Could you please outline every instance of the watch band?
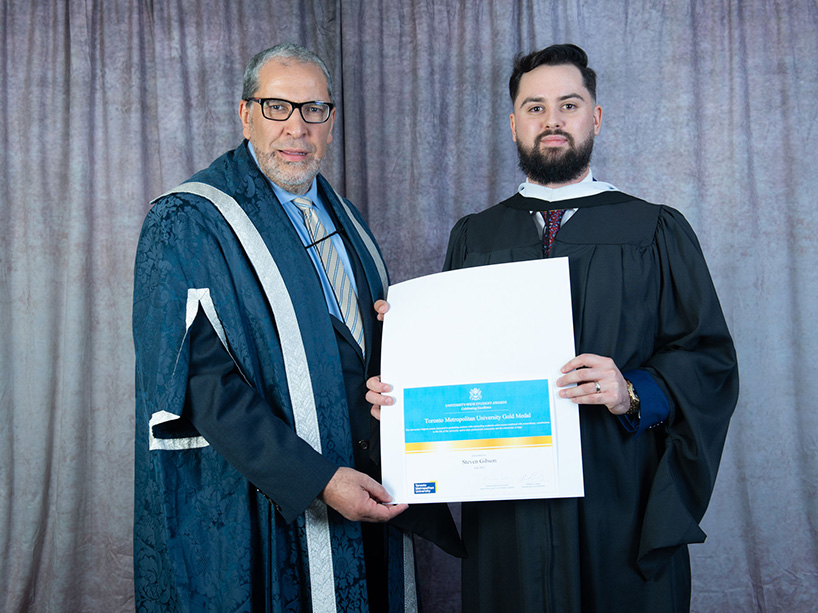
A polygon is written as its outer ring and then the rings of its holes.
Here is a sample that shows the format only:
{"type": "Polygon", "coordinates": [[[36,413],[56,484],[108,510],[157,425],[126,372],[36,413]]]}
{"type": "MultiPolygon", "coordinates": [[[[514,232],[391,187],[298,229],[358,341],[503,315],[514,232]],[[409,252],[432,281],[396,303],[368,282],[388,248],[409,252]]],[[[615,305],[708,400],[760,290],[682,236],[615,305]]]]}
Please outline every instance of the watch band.
{"type": "Polygon", "coordinates": [[[640,400],[633,385],[629,380],[625,380],[627,386],[627,390],[630,401],[630,406],[626,414],[629,417],[638,421],[642,415],[640,410],[641,406],[640,400]]]}

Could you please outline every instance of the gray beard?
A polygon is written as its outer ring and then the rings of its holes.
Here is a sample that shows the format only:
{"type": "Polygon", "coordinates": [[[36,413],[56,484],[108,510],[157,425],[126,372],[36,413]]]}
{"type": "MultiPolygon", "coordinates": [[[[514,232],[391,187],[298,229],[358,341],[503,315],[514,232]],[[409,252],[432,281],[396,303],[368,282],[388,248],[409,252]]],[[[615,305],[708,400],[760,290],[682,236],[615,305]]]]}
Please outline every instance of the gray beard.
{"type": "Polygon", "coordinates": [[[260,166],[265,175],[276,184],[288,191],[292,193],[302,192],[303,195],[308,190],[313,180],[320,170],[321,162],[313,160],[308,164],[300,169],[289,167],[284,163],[277,164],[272,161],[272,156],[261,154],[257,151],[256,154],[260,166]]]}
{"type": "Polygon", "coordinates": [[[589,166],[593,149],[594,140],[592,135],[582,144],[578,148],[574,146],[574,140],[572,136],[562,132],[557,133],[566,137],[570,147],[560,155],[544,153],[539,147],[540,138],[545,135],[555,133],[551,132],[539,136],[530,151],[525,150],[518,140],[517,145],[519,167],[531,181],[545,185],[569,183],[578,178],[589,166]]]}

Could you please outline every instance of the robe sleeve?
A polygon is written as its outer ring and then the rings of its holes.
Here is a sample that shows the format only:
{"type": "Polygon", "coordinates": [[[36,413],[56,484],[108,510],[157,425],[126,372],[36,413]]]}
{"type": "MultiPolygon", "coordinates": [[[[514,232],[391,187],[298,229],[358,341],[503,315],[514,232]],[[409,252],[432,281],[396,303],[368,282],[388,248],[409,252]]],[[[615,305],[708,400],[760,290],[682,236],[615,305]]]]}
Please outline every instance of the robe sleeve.
{"type": "Polygon", "coordinates": [[[646,430],[656,427],[668,418],[670,409],[669,403],[662,390],[650,375],[645,371],[637,369],[621,373],[625,379],[631,382],[640,400],[640,418],[632,418],[625,414],[617,416],[623,427],[629,432],[636,433],[636,437],[646,430]]]}
{"type": "Polygon", "coordinates": [[[293,521],[320,493],[339,467],[313,449],[280,419],[275,416],[272,409],[256,390],[248,385],[201,310],[190,327],[190,361],[184,415],[218,452],[249,481],[270,499],[286,521],[293,521]]]}
{"type": "Polygon", "coordinates": [[[467,228],[470,216],[465,216],[459,220],[451,230],[447,251],[444,262],[443,271],[453,270],[462,268],[466,255],[466,236],[467,228]]]}
{"type": "Polygon", "coordinates": [[[648,579],[662,571],[667,560],[680,545],[704,541],[705,536],[699,526],[710,500],[730,419],[738,398],[738,370],[735,350],[705,261],[694,232],[681,214],[664,206],[655,238],[660,287],[658,321],[653,354],[640,368],[650,374],[664,393],[670,405],[663,453],[652,481],[643,520],[638,552],[638,565],[648,579]]]}
{"type": "MultiPolygon", "coordinates": [[[[243,254],[229,251],[236,241],[220,239],[221,220],[209,216],[213,206],[192,195],[174,195],[156,202],[146,219],[137,250],[133,315],[136,358],[136,388],[138,428],[147,427],[150,439],[160,441],[159,449],[151,453],[177,453],[183,449],[210,445],[250,482],[274,501],[286,521],[293,521],[315,497],[336,467],[298,437],[273,403],[280,401],[278,397],[267,400],[234,369],[234,358],[244,365],[254,361],[254,349],[244,340],[240,329],[249,316],[240,310],[234,278],[237,265],[244,266],[243,254]],[[232,322],[226,334],[232,357],[222,346],[215,333],[189,332],[189,290],[196,288],[211,295],[219,320],[232,322]],[[191,377],[199,381],[198,392],[189,388],[191,377]],[[212,339],[218,342],[223,355],[213,352],[212,339]],[[214,383],[217,379],[225,381],[224,390],[214,383]],[[204,443],[194,442],[201,434],[204,443]],[[191,410],[198,414],[191,421],[191,410]],[[191,359],[194,353],[203,359],[191,359]],[[203,426],[199,431],[192,424],[203,426]]],[[[279,390],[280,398],[288,397],[286,390],[279,390]]]]}

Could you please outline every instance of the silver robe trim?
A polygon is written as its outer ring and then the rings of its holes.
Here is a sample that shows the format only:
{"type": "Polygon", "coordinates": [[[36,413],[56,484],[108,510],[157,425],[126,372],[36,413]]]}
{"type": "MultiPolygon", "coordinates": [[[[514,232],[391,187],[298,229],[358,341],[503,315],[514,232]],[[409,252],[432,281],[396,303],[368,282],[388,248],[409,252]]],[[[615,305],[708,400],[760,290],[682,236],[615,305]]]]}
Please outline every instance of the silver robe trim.
{"type": "Polygon", "coordinates": [[[343,207],[347,216],[353,224],[368,251],[369,251],[378,271],[384,291],[387,291],[389,285],[385,265],[373,241],[357,220],[347,205],[345,200],[332,188],[335,196],[343,207]]]}
{"type": "Polygon", "coordinates": [[[413,537],[409,532],[403,532],[403,557],[404,579],[404,593],[405,613],[418,613],[419,607],[418,602],[415,571],[414,548],[413,537]]]}
{"type": "MultiPolygon", "coordinates": [[[[186,307],[185,339],[200,307],[204,310],[205,314],[222,344],[229,353],[225,332],[216,312],[212,299],[209,288],[190,288],[188,291],[186,307]]],[[[179,450],[201,448],[209,446],[209,442],[203,436],[162,439],[154,436],[154,426],[178,419],[181,416],[162,410],[154,412],[151,416],[149,424],[149,447],[150,451],[159,450],[179,450]]],[[[177,363],[179,354],[177,352],[177,363]]]]}
{"type": "MultiPolygon", "coordinates": [[[[212,186],[197,182],[189,182],[181,185],[164,194],[187,193],[205,198],[215,206],[232,228],[257,274],[273,314],[278,329],[297,435],[311,445],[317,452],[321,452],[320,434],[308,363],[292,300],[275,261],[255,226],[234,198],[212,186]]],[[[326,504],[316,499],[305,512],[306,533],[312,604],[312,610],[330,613],[337,611],[331,543],[326,504]]]]}

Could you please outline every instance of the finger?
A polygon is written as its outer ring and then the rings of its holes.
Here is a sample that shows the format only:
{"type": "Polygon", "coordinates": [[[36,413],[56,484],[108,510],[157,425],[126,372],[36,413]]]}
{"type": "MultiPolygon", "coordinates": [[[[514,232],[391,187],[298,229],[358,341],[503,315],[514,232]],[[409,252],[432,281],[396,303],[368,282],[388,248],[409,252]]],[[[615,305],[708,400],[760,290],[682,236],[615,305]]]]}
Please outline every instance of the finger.
{"type": "Polygon", "coordinates": [[[556,383],[558,387],[564,387],[573,384],[581,385],[588,382],[600,381],[605,377],[605,373],[600,370],[592,368],[582,368],[570,372],[557,379],[556,383]]]}
{"type": "Polygon", "coordinates": [[[387,505],[377,504],[370,508],[365,512],[361,514],[361,519],[365,521],[374,522],[385,522],[390,520],[406,510],[408,506],[407,504],[393,505],[387,505]]]}
{"type": "Polygon", "coordinates": [[[585,358],[586,354],[582,354],[573,358],[566,363],[560,370],[564,373],[568,373],[581,367],[585,366],[585,358]]]}
{"type": "Polygon", "coordinates": [[[370,414],[377,420],[380,421],[381,417],[381,410],[379,406],[375,405],[373,405],[370,410],[370,414]]]}
{"type": "Polygon", "coordinates": [[[377,313],[377,319],[380,321],[384,321],[384,315],[388,312],[389,308],[389,304],[384,300],[379,300],[375,302],[374,307],[377,313]]]}
{"type": "Polygon", "coordinates": [[[560,397],[572,399],[584,404],[598,404],[603,403],[603,395],[601,385],[597,392],[597,382],[587,382],[570,388],[559,390],[560,397]]]}
{"type": "Polygon", "coordinates": [[[379,375],[371,377],[367,380],[366,384],[368,389],[374,392],[381,393],[387,393],[393,390],[393,386],[390,384],[382,382],[379,375]]]}
{"type": "Polygon", "coordinates": [[[395,400],[393,397],[384,395],[378,393],[373,391],[366,392],[365,398],[370,404],[380,406],[390,406],[394,404],[395,400]]]}
{"type": "Polygon", "coordinates": [[[566,373],[579,368],[590,368],[603,366],[607,362],[611,362],[613,361],[609,358],[595,354],[588,353],[584,353],[577,356],[568,362],[561,368],[561,372],[566,373]]]}
{"type": "Polygon", "coordinates": [[[389,305],[384,299],[378,299],[374,304],[374,309],[379,313],[386,313],[389,309],[389,305]]]}
{"type": "Polygon", "coordinates": [[[371,478],[362,484],[362,487],[366,490],[370,498],[377,503],[388,503],[392,501],[392,497],[383,485],[371,478]]]}
{"type": "Polygon", "coordinates": [[[379,505],[388,511],[388,515],[387,520],[391,519],[395,517],[403,512],[408,509],[408,504],[402,503],[404,504],[390,505],[379,505]]]}

